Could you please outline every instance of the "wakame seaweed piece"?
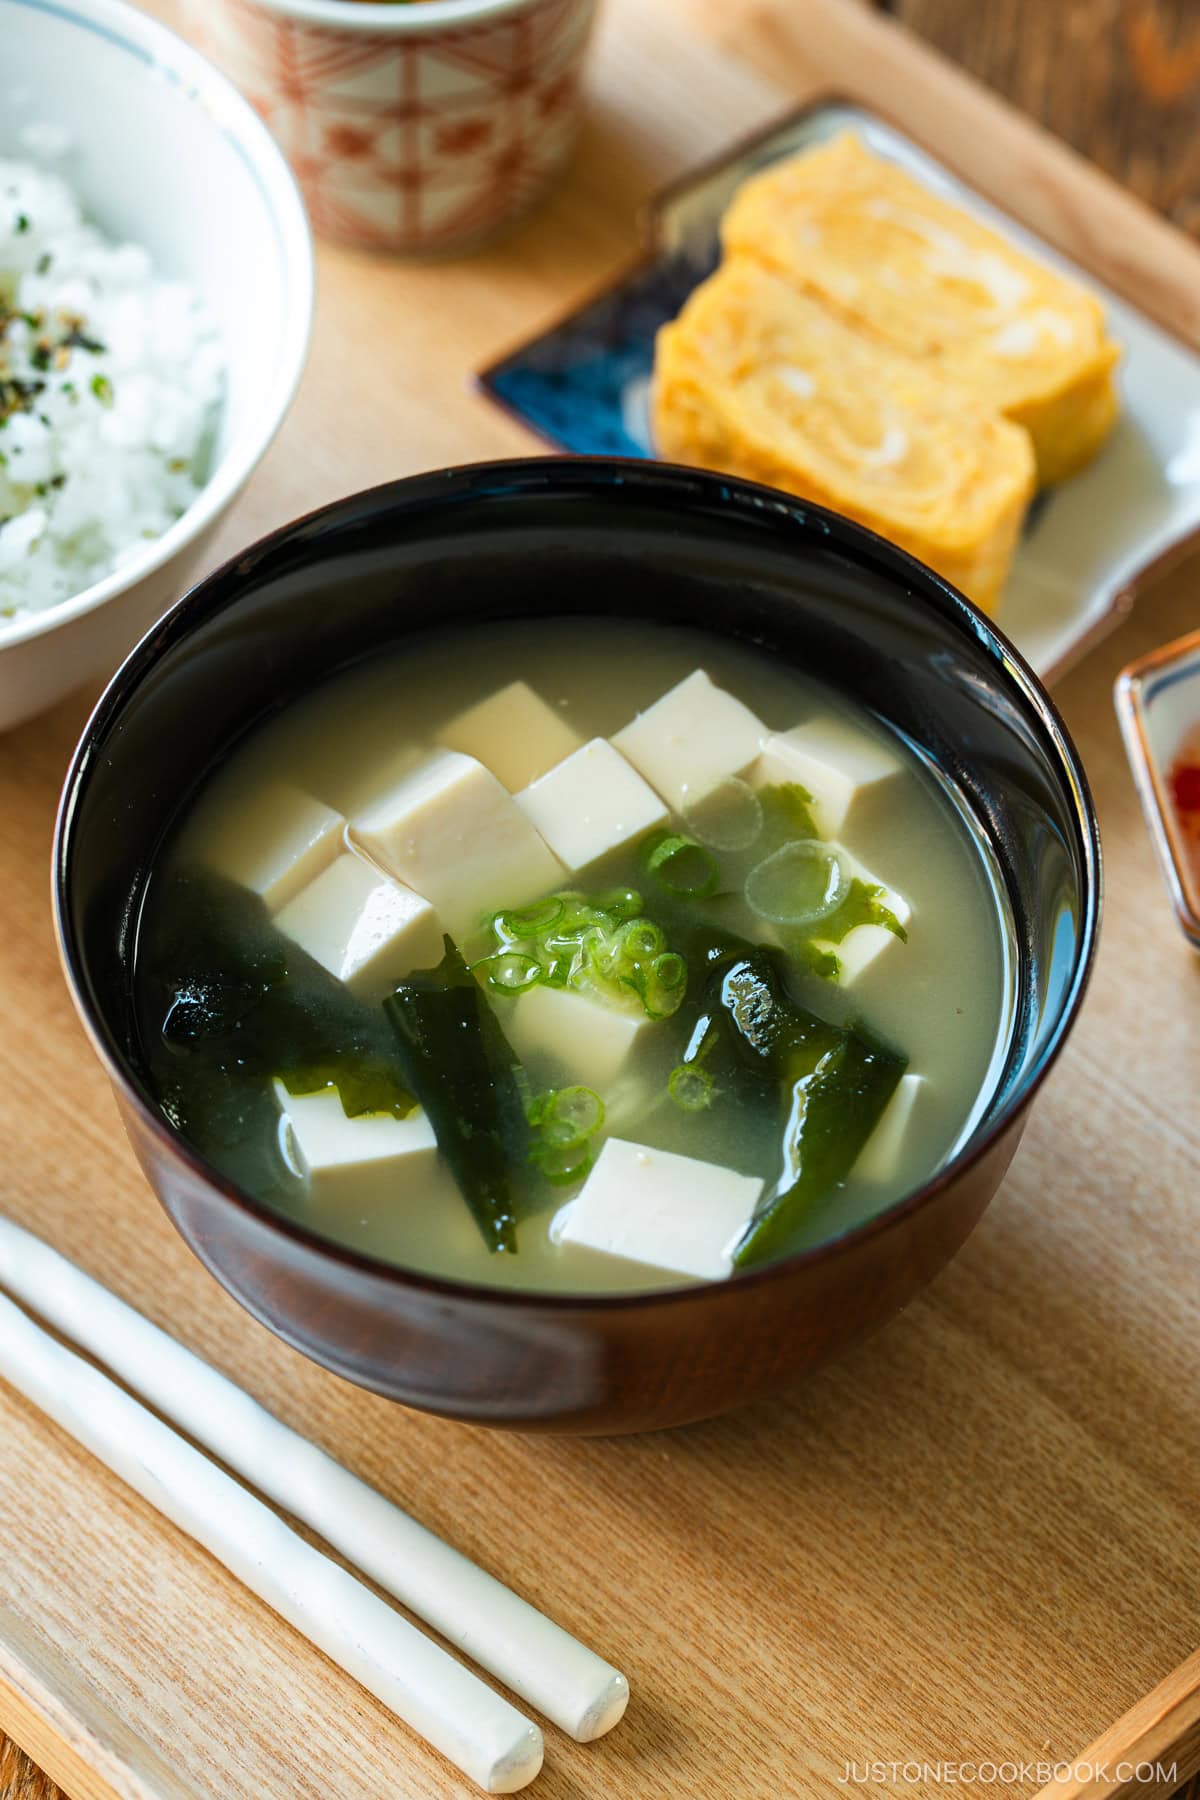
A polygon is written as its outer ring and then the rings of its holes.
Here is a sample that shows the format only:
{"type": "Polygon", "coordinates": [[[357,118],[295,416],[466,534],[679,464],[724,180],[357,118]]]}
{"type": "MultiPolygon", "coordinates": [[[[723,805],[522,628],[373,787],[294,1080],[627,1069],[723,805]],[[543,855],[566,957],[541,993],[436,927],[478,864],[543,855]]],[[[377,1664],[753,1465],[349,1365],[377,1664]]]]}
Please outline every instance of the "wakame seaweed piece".
{"type": "Polygon", "coordinates": [[[205,976],[185,977],[174,986],[162,1023],[162,1035],[168,1044],[180,1047],[214,1039],[231,1037],[254,1009],[264,1000],[270,989],[270,983],[261,979],[224,978],[210,974],[205,976]]]}
{"type": "Polygon", "coordinates": [[[428,1114],[440,1149],[491,1252],[517,1253],[513,1171],[527,1157],[528,1129],[515,1058],[481,990],[454,944],[447,936],[443,961],[435,968],[410,974],[384,1003],[384,1011],[394,1031],[403,1076],[428,1114]]]}
{"type": "Polygon", "coordinates": [[[839,944],[850,931],[861,925],[876,924],[891,932],[903,942],[907,942],[907,930],[880,898],[885,891],[882,885],[853,877],[850,882],[847,893],[835,910],[817,922],[811,929],[804,927],[782,927],[780,936],[786,948],[788,938],[794,933],[802,940],[811,938],[839,944]]]}
{"type": "Polygon", "coordinates": [[[778,1098],[780,1083],[790,1083],[812,1068],[846,1036],[843,1030],[794,1002],[786,991],[776,954],[760,946],[730,955],[713,970],[680,1065],[700,1064],[721,1088],[746,1096],[754,1085],[778,1098]]]}
{"type": "Polygon", "coordinates": [[[799,966],[808,970],[821,979],[830,982],[837,982],[841,972],[841,961],[834,951],[820,948],[816,943],[797,934],[789,938],[781,933],[781,939],[787,952],[799,966]]]}
{"type": "Polygon", "coordinates": [[[886,891],[878,884],[868,883],[856,877],[851,880],[846,897],[834,911],[810,927],[780,927],[779,934],[781,945],[795,961],[825,980],[837,981],[841,973],[841,962],[835,951],[825,947],[831,944],[840,944],[849,932],[861,925],[877,925],[891,932],[902,942],[907,942],[907,930],[879,897],[886,891]]]}
{"type": "Polygon", "coordinates": [[[174,872],[165,892],[157,896],[159,927],[138,958],[141,990],[169,1046],[184,1046],[234,1039],[245,1019],[272,989],[286,981],[288,970],[287,942],[272,926],[262,901],[240,886],[203,870],[189,868],[174,872]]]}
{"type": "Polygon", "coordinates": [[[349,1118],[388,1112],[403,1119],[414,1109],[415,1101],[407,1090],[399,1087],[394,1054],[391,1063],[373,1059],[365,1052],[361,1057],[336,1059],[323,1063],[289,1069],[279,1076],[290,1095],[309,1095],[329,1087],[336,1088],[345,1115],[349,1118]]]}
{"type": "Polygon", "coordinates": [[[758,1121],[755,1130],[766,1141],[777,1135],[781,1118],[780,1077],[772,1056],[772,1009],[779,1010],[778,984],[765,954],[746,942],[712,936],[701,938],[696,950],[708,949],[708,976],[687,1036],[677,1047],[678,1061],[668,1080],[668,1095],[674,1080],[677,1090],[684,1073],[693,1070],[709,1083],[710,1106],[704,1111],[715,1115],[732,1106],[743,1119],[752,1113],[758,1121]]]}
{"type": "Polygon", "coordinates": [[[760,856],[793,841],[821,838],[814,816],[812,795],[798,783],[769,784],[757,792],[763,815],[760,856]]]}
{"type": "Polygon", "coordinates": [[[841,1033],[843,1041],[827,1052],[814,1067],[791,1082],[791,1110],[784,1140],[784,1170],[771,1201],[749,1226],[734,1255],[734,1267],[743,1268],[785,1252],[796,1229],[811,1207],[849,1174],[858,1155],[876,1127],[907,1066],[907,1059],[871,1040],[860,1028],[841,1033]]]}
{"type": "Polygon", "coordinates": [[[239,885],[201,868],[177,870],[158,902],[159,927],[139,955],[139,983],[143,1036],[154,1064],[156,1047],[212,1070],[249,1080],[310,1080],[309,1091],[333,1081],[349,1116],[381,1110],[404,1118],[416,1104],[401,1080],[394,1038],[379,1005],[359,998],[276,928],[262,900],[239,885]]]}
{"type": "Polygon", "coordinates": [[[775,1253],[785,1245],[805,1211],[848,1173],[873,1130],[907,1065],[907,1059],[874,1040],[863,1028],[838,1026],[796,1003],[786,990],[780,953],[758,947],[730,959],[713,971],[678,1069],[698,1068],[741,1107],[752,1106],[769,1115],[780,1134],[782,1170],[771,1202],[751,1224],[734,1260],[739,1267],[775,1253]]]}
{"type": "Polygon", "coordinates": [[[713,903],[721,896],[701,899],[662,895],[656,896],[654,912],[672,949],[684,958],[688,969],[688,985],[695,991],[700,981],[708,972],[740,956],[752,954],[757,947],[750,939],[726,927],[712,912],[713,903]]]}
{"type": "Polygon", "coordinates": [[[287,1191],[291,1178],[279,1154],[278,1111],[273,1094],[265,1084],[252,1083],[214,1068],[192,1066],[181,1080],[176,1066],[165,1069],[157,1086],[159,1104],[164,1115],[200,1152],[210,1158],[226,1176],[262,1200],[287,1191]]]}

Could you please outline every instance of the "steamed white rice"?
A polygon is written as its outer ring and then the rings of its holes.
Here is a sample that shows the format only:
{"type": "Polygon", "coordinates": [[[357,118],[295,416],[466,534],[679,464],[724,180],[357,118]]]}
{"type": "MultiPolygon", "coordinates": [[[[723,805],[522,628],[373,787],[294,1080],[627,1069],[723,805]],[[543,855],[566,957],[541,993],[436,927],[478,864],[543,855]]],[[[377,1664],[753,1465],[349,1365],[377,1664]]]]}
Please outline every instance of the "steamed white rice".
{"type": "Polygon", "coordinates": [[[156,275],[148,251],[134,244],[114,245],[86,220],[67,182],[30,164],[0,161],[0,625],[68,599],[116,569],[136,563],[196,498],[207,475],[224,383],[224,358],[216,326],[196,294],[186,284],[156,275]]]}

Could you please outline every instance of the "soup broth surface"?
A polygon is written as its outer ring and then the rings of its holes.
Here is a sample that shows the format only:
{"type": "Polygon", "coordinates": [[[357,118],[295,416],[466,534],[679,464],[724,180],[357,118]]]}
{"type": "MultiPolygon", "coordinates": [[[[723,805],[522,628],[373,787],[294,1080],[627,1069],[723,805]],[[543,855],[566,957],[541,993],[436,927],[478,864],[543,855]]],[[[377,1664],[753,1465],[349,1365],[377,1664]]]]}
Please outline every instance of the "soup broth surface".
{"type": "MultiPolygon", "coordinates": [[[[231,1068],[214,1084],[174,1024],[206,995],[186,964],[194,925],[186,898],[193,874],[228,864],[237,819],[275,782],[303,790],[353,822],[382,797],[454,717],[514,681],[527,682],[583,740],[610,737],[698,668],[752,710],[770,732],[784,732],[810,718],[839,720],[900,760],[901,770],[839,836],[852,856],[911,907],[906,942],[895,937],[848,988],[791,958],[786,965],[786,992],[797,1004],[836,1024],[861,1022],[874,1039],[899,1052],[924,1082],[884,1178],[851,1170],[792,1221],[783,1250],[824,1241],[877,1212],[928,1178],[967,1135],[1000,1074],[1007,1043],[1012,999],[1011,927],[990,854],[951,795],[911,750],[865,715],[764,653],[699,633],[610,619],[524,622],[412,643],[339,676],[250,735],[202,790],[161,859],[147,889],[139,931],[138,981],[142,1042],[165,1111],[221,1170],[261,1200],[330,1239],[420,1271],[472,1282],[583,1293],[670,1287],[693,1277],[554,1238],[550,1224],[577,1188],[549,1183],[532,1170],[522,1180],[516,1254],[493,1253],[458,1197],[424,1206],[365,1205],[328,1183],[318,1200],[295,1165],[270,1079],[231,1068]]],[[[780,1175],[780,1138],[728,1092],[688,1111],[668,1093],[667,1025],[653,1021],[641,1032],[627,1064],[601,1095],[606,1115],[593,1148],[608,1135],[722,1165],[773,1184],[780,1175]]],[[[716,816],[702,822],[720,878],[705,915],[756,942],[778,938],[741,894],[755,849],[722,850],[713,839],[739,839],[740,823],[716,816]]],[[[656,885],[639,847],[630,845],[565,883],[576,893],[636,887],[648,919],[656,919],[656,885]]],[[[569,1055],[532,1054],[525,1079],[534,1093],[581,1081],[569,1055]]],[[[703,981],[689,968],[686,997],[670,1026],[675,1051],[703,981]]],[[[701,834],[700,808],[692,819],[675,812],[666,830],[701,834]]],[[[380,994],[375,1049],[386,1057],[389,1034],[380,994]]],[[[517,1001],[489,995],[502,1028],[517,1001]]],[[[203,929],[226,929],[217,914],[203,929]]]]}

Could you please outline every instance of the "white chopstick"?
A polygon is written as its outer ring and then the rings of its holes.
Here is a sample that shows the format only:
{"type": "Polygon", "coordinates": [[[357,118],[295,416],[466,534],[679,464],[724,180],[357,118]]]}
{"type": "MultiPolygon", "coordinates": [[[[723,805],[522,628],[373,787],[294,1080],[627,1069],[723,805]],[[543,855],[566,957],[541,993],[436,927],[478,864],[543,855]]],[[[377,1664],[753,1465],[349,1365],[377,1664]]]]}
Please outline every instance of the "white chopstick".
{"type": "Polygon", "coordinates": [[[156,1408],[277,1504],[306,1523],[354,1564],[486,1670],[581,1743],[610,1731],[625,1711],[630,1688],[620,1672],[307,1440],[278,1420],[238,1387],[35,1236],[0,1219],[0,1285],[105,1364],[156,1408]]]}
{"type": "Polygon", "coordinates": [[[10,1300],[0,1298],[0,1374],[223,1564],[232,1573],[487,1792],[510,1793],[528,1785],[543,1764],[543,1741],[539,1728],[345,1570],[303,1540],[271,1510],[100,1371],[46,1333],[10,1300]]]}

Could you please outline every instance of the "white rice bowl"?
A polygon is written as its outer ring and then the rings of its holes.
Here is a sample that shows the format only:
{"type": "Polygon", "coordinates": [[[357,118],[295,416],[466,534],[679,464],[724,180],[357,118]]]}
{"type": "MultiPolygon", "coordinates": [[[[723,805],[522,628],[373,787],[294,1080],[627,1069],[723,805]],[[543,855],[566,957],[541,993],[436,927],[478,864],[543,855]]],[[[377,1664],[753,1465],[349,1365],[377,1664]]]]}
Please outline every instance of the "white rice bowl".
{"type": "Polygon", "coordinates": [[[80,203],[64,179],[26,162],[0,160],[0,624],[54,607],[116,571],[133,571],[195,500],[208,475],[224,392],[226,359],[216,322],[188,284],[156,274],[149,252],[134,244],[113,244],[85,219],[80,203]]]}

